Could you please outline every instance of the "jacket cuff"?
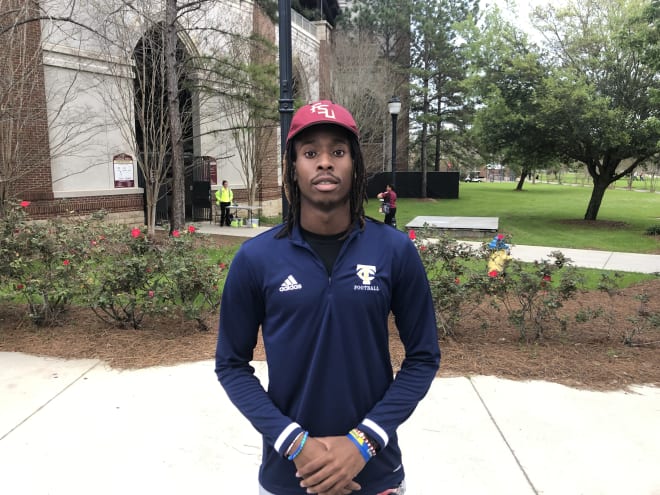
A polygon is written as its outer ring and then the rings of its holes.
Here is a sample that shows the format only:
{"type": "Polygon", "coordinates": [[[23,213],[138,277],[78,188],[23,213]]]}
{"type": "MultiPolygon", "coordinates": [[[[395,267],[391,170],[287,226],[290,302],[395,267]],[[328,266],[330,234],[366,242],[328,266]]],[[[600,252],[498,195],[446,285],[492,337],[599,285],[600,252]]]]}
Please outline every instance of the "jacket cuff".
{"type": "Polygon", "coordinates": [[[278,437],[274,445],[275,450],[281,455],[284,456],[287,450],[295,439],[303,430],[299,424],[292,422],[286,427],[278,437]]]}
{"type": "Polygon", "coordinates": [[[377,441],[381,449],[385,448],[389,441],[389,437],[383,428],[382,428],[375,422],[370,419],[366,418],[356,427],[372,438],[377,441]]]}

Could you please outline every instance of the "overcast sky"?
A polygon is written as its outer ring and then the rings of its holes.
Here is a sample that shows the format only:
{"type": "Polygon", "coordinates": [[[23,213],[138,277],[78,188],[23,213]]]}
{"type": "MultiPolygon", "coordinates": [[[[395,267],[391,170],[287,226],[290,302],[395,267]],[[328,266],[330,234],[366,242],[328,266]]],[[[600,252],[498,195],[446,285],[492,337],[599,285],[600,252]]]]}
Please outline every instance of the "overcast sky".
{"type": "Polygon", "coordinates": [[[566,0],[480,0],[482,9],[494,4],[498,6],[506,19],[528,33],[532,41],[539,42],[541,37],[538,32],[531,25],[529,18],[530,14],[536,6],[559,5],[566,3],[566,0]],[[509,10],[513,10],[512,14],[506,15],[509,10]],[[507,6],[507,2],[512,5],[511,9],[507,6]]]}

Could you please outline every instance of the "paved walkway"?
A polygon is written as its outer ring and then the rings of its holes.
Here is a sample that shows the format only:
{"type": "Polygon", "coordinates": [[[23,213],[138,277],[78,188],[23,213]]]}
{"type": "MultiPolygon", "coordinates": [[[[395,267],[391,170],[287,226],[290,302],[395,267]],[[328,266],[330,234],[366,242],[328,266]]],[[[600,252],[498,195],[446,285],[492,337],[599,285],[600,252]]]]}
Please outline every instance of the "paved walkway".
{"type": "MultiPolygon", "coordinates": [[[[216,380],[211,361],[129,371],[111,370],[96,360],[64,360],[34,357],[19,353],[0,353],[0,488],[9,495],[101,495],[132,494],[189,495],[215,493],[257,495],[257,472],[261,449],[259,436],[233,407],[216,380]]],[[[536,495],[583,495],[660,494],[660,388],[636,387],[626,392],[602,392],[580,391],[549,382],[519,382],[481,376],[436,379],[428,395],[400,430],[410,495],[536,495]]],[[[254,362],[258,377],[266,384],[266,363],[254,362]]]]}
{"type": "MultiPolygon", "coordinates": [[[[63,360],[0,352],[0,491],[9,495],[128,495],[149,494],[170,495],[223,494],[256,495],[261,438],[231,404],[213,374],[213,362],[208,361],[130,371],[116,371],[95,360],[63,360]]],[[[660,495],[660,388],[640,386],[617,392],[591,392],[540,381],[519,382],[484,376],[436,378],[427,397],[400,430],[409,495],[621,495],[660,495]]],[[[634,256],[618,258],[614,252],[597,261],[593,252],[565,252],[578,263],[593,263],[612,269],[613,260],[640,260],[634,256]]],[[[542,256],[555,248],[514,247],[514,256],[542,256]]],[[[267,229],[227,229],[226,234],[248,237],[267,229]]],[[[268,378],[265,362],[254,362],[258,378],[265,384],[268,378]]],[[[658,257],[642,258],[658,272],[658,257]]],[[[202,227],[202,232],[210,232],[214,227],[202,227]]]]}
{"type": "MultiPolygon", "coordinates": [[[[514,258],[529,262],[549,258],[549,254],[554,251],[561,251],[575,265],[581,267],[617,271],[645,273],[660,273],[660,255],[577,249],[538,246],[514,245],[510,253],[514,258]]],[[[248,227],[235,228],[229,227],[222,227],[205,223],[200,225],[200,232],[212,234],[244,237],[248,238],[269,230],[269,227],[252,228],[248,227]]],[[[481,243],[472,241],[461,241],[477,248],[481,243]]]]}

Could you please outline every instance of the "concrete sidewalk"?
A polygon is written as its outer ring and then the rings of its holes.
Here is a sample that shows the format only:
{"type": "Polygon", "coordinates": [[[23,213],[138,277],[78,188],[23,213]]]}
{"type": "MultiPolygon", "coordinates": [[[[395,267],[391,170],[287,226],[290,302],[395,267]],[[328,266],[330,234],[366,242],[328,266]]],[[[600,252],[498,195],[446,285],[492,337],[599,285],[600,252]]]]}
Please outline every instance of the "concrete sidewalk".
{"type": "MultiPolygon", "coordinates": [[[[550,253],[554,251],[560,251],[569,259],[573,265],[586,268],[593,268],[605,270],[644,273],[650,274],[655,273],[660,274],[660,255],[578,249],[520,245],[513,245],[511,251],[511,256],[522,261],[531,262],[549,258],[550,253]]],[[[230,227],[223,227],[205,223],[199,225],[200,232],[210,234],[251,238],[270,229],[270,227],[259,227],[255,228],[245,227],[234,228],[230,227]]],[[[482,243],[473,241],[460,241],[476,248],[482,243]]]]}
{"type": "MultiPolygon", "coordinates": [[[[511,249],[511,256],[522,261],[531,262],[550,258],[550,252],[560,251],[569,259],[571,264],[579,267],[606,270],[652,274],[656,273],[660,274],[660,255],[579,249],[519,245],[513,245],[511,249]]],[[[469,243],[465,241],[461,242],[478,246],[478,243],[469,243]]]]}
{"type": "MultiPolygon", "coordinates": [[[[215,378],[211,361],[129,371],[112,370],[97,360],[62,360],[0,351],[0,489],[9,495],[131,495],[135,494],[190,495],[214,493],[256,495],[261,445],[260,436],[232,405],[215,378]]],[[[579,390],[548,382],[517,382],[489,376],[436,378],[427,397],[400,430],[409,495],[621,495],[660,495],[660,388],[639,386],[623,391],[605,393],[579,390]]],[[[658,256],[561,250],[579,266],[651,272],[660,271],[658,256]],[[614,268],[619,254],[625,266],[614,268]]],[[[221,228],[206,225],[201,232],[250,237],[268,228],[221,228]]],[[[512,255],[531,261],[547,256],[554,248],[515,246],[512,255]]],[[[266,384],[266,363],[254,362],[258,378],[266,384]]]]}
{"type": "MultiPolygon", "coordinates": [[[[248,495],[257,493],[257,473],[261,449],[260,437],[230,403],[215,377],[211,361],[129,371],[112,370],[95,360],[62,360],[36,357],[18,353],[0,353],[0,459],[2,492],[13,495],[77,495],[134,494],[187,495],[215,493],[248,495]]],[[[589,392],[545,382],[517,382],[481,376],[436,379],[427,397],[400,430],[409,495],[487,495],[660,494],[660,388],[634,387],[630,392],[589,392]]],[[[255,362],[258,377],[266,383],[266,363],[255,362]]]]}

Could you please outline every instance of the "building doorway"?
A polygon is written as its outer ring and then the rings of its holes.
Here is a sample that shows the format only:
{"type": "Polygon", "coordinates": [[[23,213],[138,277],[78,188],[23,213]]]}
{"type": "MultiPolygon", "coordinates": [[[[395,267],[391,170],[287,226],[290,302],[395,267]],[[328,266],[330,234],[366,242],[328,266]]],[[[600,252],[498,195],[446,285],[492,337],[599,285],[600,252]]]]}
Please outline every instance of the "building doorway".
{"type": "MultiPolygon", "coordinates": [[[[165,31],[163,23],[158,23],[146,32],[138,42],[133,53],[135,63],[133,84],[135,128],[135,135],[138,157],[138,186],[144,188],[145,223],[148,223],[148,209],[155,205],[156,217],[156,224],[169,223],[172,186],[172,146],[170,134],[170,122],[166,83],[167,69],[164,61],[165,31]]],[[[193,110],[192,84],[189,75],[191,57],[183,43],[179,39],[176,51],[179,105],[184,153],[184,175],[188,174],[194,163],[193,110]]],[[[193,213],[190,188],[185,187],[186,220],[190,219],[193,213]]]]}

